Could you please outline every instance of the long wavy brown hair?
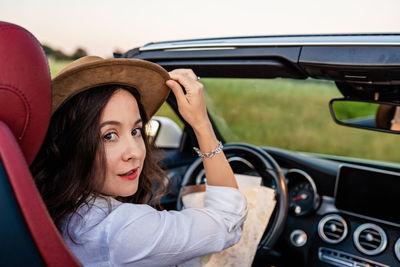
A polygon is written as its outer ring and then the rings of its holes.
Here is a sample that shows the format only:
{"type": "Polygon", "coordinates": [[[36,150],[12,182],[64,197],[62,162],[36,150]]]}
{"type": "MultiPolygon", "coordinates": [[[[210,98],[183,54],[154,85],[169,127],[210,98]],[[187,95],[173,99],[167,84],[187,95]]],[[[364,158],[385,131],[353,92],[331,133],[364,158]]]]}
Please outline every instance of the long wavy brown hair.
{"type": "MultiPolygon", "coordinates": [[[[144,126],[148,123],[148,118],[141,103],[138,91],[134,88],[122,85],[103,85],[86,90],[72,97],[63,103],[52,115],[49,128],[43,144],[37,156],[31,166],[31,170],[38,188],[54,222],[60,228],[62,220],[75,211],[83,204],[87,205],[93,198],[102,196],[97,190],[104,182],[106,169],[104,148],[99,125],[102,112],[112,95],[118,90],[125,90],[131,93],[137,101],[141,118],[144,126]],[[98,169],[102,170],[102,177],[94,177],[99,175],[98,169]]],[[[154,146],[150,144],[147,135],[142,134],[146,149],[146,155],[138,186],[138,190],[134,195],[127,197],[120,197],[116,199],[122,202],[148,204],[159,207],[159,200],[167,191],[166,180],[170,182],[158,164],[161,158],[156,155],[154,146]]]]}

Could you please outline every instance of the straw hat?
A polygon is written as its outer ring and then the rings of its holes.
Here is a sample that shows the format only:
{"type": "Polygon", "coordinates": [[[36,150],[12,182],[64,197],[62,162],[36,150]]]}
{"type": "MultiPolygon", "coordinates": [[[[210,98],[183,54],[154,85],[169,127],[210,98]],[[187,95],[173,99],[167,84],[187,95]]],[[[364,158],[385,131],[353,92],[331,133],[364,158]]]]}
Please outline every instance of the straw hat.
{"type": "Polygon", "coordinates": [[[85,56],[69,64],[54,77],[52,81],[52,113],[67,99],[87,89],[98,86],[110,84],[119,84],[133,87],[137,89],[141,97],[141,101],[148,116],[152,117],[169,95],[170,90],[165,83],[169,78],[168,72],[160,66],[154,63],[148,61],[136,59],[105,59],[95,56],[85,56]]]}

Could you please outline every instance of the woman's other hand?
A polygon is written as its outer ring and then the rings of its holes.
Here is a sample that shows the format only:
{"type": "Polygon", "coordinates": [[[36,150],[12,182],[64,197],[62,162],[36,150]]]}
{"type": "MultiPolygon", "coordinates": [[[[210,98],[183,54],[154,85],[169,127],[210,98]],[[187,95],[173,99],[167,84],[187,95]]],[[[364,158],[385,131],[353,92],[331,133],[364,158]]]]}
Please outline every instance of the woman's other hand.
{"type": "Polygon", "coordinates": [[[170,72],[169,72],[171,79],[166,82],[167,86],[171,88],[177,100],[178,106],[179,111],[182,116],[192,127],[195,131],[200,129],[203,127],[208,127],[209,123],[206,107],[205,97],[204,90],[204,86],[199,82],[196,74],[190,69],[176,69],[170,72]],[[182,86],[185,88],[186,94],[184,92],[182,86]]]}

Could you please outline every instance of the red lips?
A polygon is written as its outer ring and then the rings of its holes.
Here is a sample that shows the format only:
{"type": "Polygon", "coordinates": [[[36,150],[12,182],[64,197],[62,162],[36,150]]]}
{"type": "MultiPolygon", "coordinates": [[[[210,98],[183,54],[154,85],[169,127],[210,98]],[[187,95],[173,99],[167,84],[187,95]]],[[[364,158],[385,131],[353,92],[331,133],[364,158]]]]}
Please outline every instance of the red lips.
{"type": "Polygon", "coordinates": [[[121,174],[117,175],[124,179],[128,180],[132,180],[136,179],[138,175],[138,171],[139,167],[135,168],[123,174],[121,174]]]}

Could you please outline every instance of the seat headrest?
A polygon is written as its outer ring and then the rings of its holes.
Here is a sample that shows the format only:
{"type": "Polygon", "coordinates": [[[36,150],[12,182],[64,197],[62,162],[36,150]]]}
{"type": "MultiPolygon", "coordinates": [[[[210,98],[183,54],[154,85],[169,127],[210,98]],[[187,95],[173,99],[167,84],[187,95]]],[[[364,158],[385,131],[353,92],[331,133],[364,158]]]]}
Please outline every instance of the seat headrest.
{"type": "Polygon", "coordinates": [[[18,141],[28,163],[31,164],[39,149],[45,136],[49,123],[51,111],[51,82],[49,70],[46,57],[40,44],[36,38],[29,32],[22,27],[9,23],[0,21],[0,120],[6,123],[13,133],[18,141]]]}

